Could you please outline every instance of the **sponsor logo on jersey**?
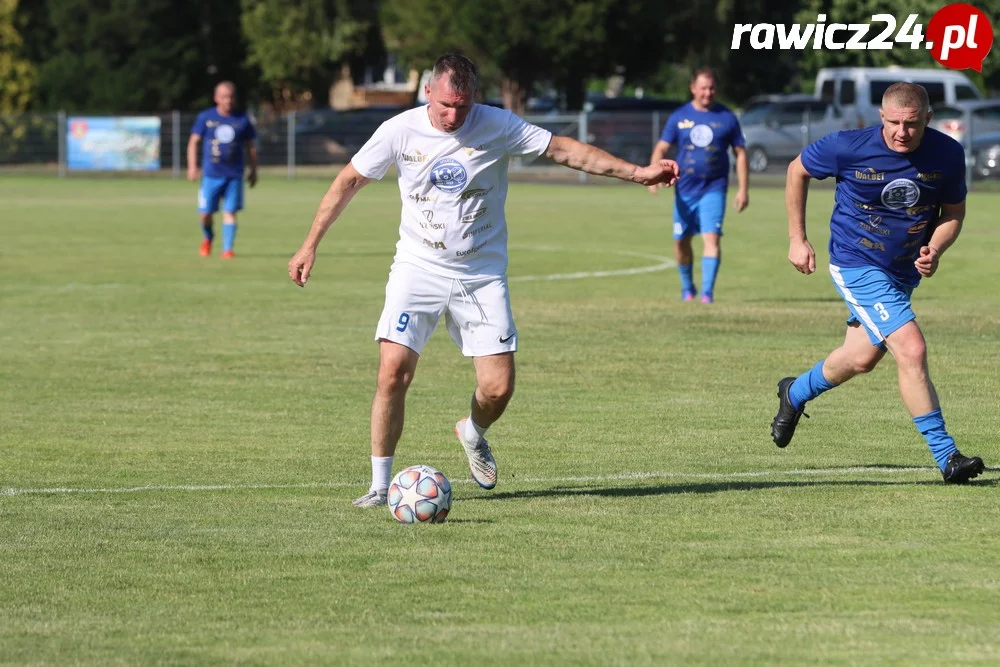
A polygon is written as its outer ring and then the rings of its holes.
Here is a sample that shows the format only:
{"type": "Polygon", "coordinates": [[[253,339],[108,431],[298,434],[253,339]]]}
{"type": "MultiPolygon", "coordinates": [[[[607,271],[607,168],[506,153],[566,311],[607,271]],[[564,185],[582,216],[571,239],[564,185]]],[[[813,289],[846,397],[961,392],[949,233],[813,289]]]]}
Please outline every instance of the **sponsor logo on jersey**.
{"type": "Polygon", "coordinates": [[[409,154],[405,152],[401,153],[401,156],[404,162],[417,163],[422,163],[428,160],[429,156],[414,148],[413,154],[409,154]]]}
{"type": "Polygon", "coordinates": [[[472,147],[462,147],[464,152],[471,157],[475,152],[485,152],[488,148],[487,144],[479,144],[478,146],[472,147]]]}
{"type": "Polygon", "coordinates": [[[685,119],[681,121],[677,124],[678,129],[687,129],[695,127],[695,122],[690,120],[685,119]]]}
{"type": "Polygon", "coordinates": [[[855,178],[862,181],[885,181],[886,176],[885,172],[878,172],[873,168],[869,167],[863,170],[855,170],[855,178]]]}
{"type": "Polygon", "coordinates": [[[473,237],[492,228],[492,223],[487,223],[478,227],[465,232],[462,236],[463,239],[466,239],[470,237],[473,237]]]}
{"type": "Polygon", "coordinates": [[[920,190],[918,185],[914,181],[904,178],[900,178],[892,181],[883,188],[881,195],[881,201],[887,207],[893,209],[900,209],[912,207],[916,204],[920,196],[920,190]]]}
{"type": "Polygon", "coordinates": [[[462,193],[459,199],[467,200],[484,197],[494,189],[494,185],[487,188],[475,188],[469,189],[462,193]]]}
{"type": "Polygon", "coordinates": [[[922,182],[932,182],[945,179],[944,172],[940,171],[931,171],[933,172],[922,173],[918,173],[918,179],[922,182]]]}
{"type": "Polygon", "coordinates": [[[482,207],[471,213],[465,215],[461,217],[460,222],[463,223],[469,223],[474,221],[485,215],[487,211],[487,207],[482,207]]]}
{"type": "Polygon", "coordinates": [[[926,228],[930,222],[925,220],[926,221],[920,221],[908,228],[907,233],[910,234],[917,234],[923,232],[926,228]]]}
{"type": "Polygon", "coordinates": [[[908,207],[906,211],[908,215],[914,216],[933,209],[935,209],[938,207],[931,205],[920,205],[908,207]]]}
{"type": "Polygon", "coordinates": [[[885,246],[883,242],[878,242],[872,241],[864,237],[860,237],[858,241],[859,244],[869,249],[885,252],[885,246]]]}
{"type": "Polygon", "coordinates": [[[430,180],[432,184],[440,190],[450,193],[461,191],[467,183],[468,179],[468,175],[464,166],[455,159],[446,157],[440,159],[433,163],[430,172],[430,180]]]}
{"type": "Polygon", "coordinates": [[[487,244],[484,242],[467,250],[457,251],[456,253],[456,257],[461,257],[471,255],[479,252],[487,244]]]}
{"type": "Polygon", "coordinates": [[[407,198],[415,202],[420,203],[432,202],[436,201],[436,197],[429,195],[424,195],[417,193],[407,195],[407,198]]]}
{"type": "Polygon", "coordinates": [[[714,137],[714,132],[708,125],[702,124],[692,127],[690,134],[690,139],[693,144],[700,148],[704,148],[711,144],[714,137]]]}
{"type": "Polygon", "coordinates": [[[430,248],[434,249],[447,250],[445,243],[438,241],[433,241],[426,239],[422,239],[424,245],[430,248]]]}

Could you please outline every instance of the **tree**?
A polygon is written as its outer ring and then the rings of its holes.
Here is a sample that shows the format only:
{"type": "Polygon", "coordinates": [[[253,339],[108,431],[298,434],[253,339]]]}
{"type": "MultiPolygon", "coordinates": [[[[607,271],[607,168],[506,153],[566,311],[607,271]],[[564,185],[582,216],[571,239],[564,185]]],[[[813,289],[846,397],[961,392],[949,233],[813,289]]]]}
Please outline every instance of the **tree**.
{"type": "Polygon", "coordinates": [[[325,99],[330,86],[337,76],[339,65],[354,55],[363,52],[368,45],[371,27],[377,16],[373,4],[361,0],[242,0],[242,24],[248,47],[247,63],[259,68],[261,79],[271,91],[275,106],[297,105],[302,100],[325,99]]]}
{"type": "Polygon", "coordinates": [[[19,0],[0,0],[0,58],[0,115],[20,114],[29,107],[35,88],[36,68],[25,56],[24,42],[21,32],[21,21],[17,12],[19,0]]]}

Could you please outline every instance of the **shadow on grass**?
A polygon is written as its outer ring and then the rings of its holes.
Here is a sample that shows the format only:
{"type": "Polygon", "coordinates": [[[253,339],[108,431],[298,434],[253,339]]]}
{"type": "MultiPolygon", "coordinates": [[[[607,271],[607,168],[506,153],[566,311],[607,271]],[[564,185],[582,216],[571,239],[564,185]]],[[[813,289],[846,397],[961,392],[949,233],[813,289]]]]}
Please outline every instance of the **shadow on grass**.
{"type": "MultiPolygon", "coordinates": [[[[820,487],[899,487],[944,486],[940,478],[914,481],[861,480],[745,481],[707,482],[618,487],[581,487],[559,486],[544,489],[504,492],[458,498],[462,501],[487,501],[558,497],[595,496],[606,497],[636,497],[681,494],[701,494],[779,489],[813,488],[820,487]]],[[[963,486],[972,487],[1000,487],[1000,479],[976,479],[963,486]]]]}

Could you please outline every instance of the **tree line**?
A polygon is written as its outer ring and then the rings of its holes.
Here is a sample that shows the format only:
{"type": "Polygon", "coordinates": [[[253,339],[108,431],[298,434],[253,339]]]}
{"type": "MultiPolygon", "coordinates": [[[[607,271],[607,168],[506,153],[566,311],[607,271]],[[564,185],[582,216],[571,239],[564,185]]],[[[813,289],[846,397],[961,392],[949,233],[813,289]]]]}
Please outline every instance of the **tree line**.
{"type": "MultiPolygon", "coordinates": [[[[359,80],[366,66],[384,67],[391,55],[403,68],[424,70],[444,51],[459,51],[473,58],[481,68],[484,87],[511,108],[520,109],[533,90],[555,90],[568,110],[581,109],[586,93],[613,75],[649,94],[686,98],[687,76],[697,67],[710,66],[719,73],[721,98],[737,104],[755,93],[810,90],[817,68],[835,65],[871,65],[936,66],[928,51],[898,44],[892,50],[834,51],[731,50],[734,24],[814,22],[821,13],[840,23],[870,22],[872,14],[890,13],[902,19],[917,12],[923,25],[942,4],[928,0],[689,0],[684,4],[649,0],[407,0],[0,0],[0,113],[65,110],[100,113],[160,112],[174,109],[193,110],[210,105],[213,85],[224,78],[235,82],[245,103],[283,108],[325,106],[331,84],[346,70],[359,80]]],[[[1000,89],[998,55],[990,54],[981,73],[966,72],[986,92],[1000,89]]],[[[977,2],[997,27],[1000,22],[1000,0],[977,2]]]]}

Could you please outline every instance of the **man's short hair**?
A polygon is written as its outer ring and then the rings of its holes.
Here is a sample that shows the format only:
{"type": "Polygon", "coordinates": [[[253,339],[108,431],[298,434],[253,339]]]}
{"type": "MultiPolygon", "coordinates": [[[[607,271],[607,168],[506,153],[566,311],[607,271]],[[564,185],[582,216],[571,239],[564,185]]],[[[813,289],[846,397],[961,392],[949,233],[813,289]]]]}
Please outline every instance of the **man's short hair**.
{"type": "Polygon", "coordinates": [[[445,74],[449,73],[449,82],[452,89],[460,95],[473,95],[478,87],[478,71],[474,63],[466,57],[456,53],[449,53],[441,56],[435,63],[432,72],[431,81],[435,81],[445,74]]]}
{"type": "Polygon", "coordinates": [[[922,113],[928,112],[930,106],[928,93],[924,87],[918,84],[906,82],[898,82],[889,86],[883,95],[881,104],[883,108],[890,104],[896,108],[917,109],[922,113]]]}
{"type": "Polygon", "coordinates": [[[717,83],[718,79],[713,69],[709,67],[703,67],[696,70],[693,74],[690,81],[692,85],[696,82],[698,78],[703,76],[711,79],[713,83],[717,83]]]}

